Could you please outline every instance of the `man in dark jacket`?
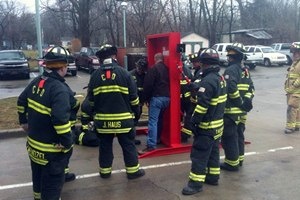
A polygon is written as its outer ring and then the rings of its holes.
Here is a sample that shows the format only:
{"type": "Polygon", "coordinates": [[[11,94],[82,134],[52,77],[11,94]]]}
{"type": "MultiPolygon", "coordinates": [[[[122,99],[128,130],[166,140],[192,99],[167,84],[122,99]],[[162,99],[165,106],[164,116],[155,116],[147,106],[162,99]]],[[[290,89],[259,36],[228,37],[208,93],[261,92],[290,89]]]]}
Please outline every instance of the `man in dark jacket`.
{"type": "Polygon", "coordinates": [[[224,78],[219,73],[220,70],[218,53],[214,49],[206,48],[199,56],[202,70],[201,79],[197,93],[197,104],[193,113],[192,118],[194,140],[190,156],[192,161],[191,170],[189,174],[189,180],[187,186],[182,189],[182,194],[187,195],[191,195],[202,191],[203,182],[213,185],[218,185],[218,181],[220,173],[219,158],[220,160],[219,147],[219,141],[223,131],[223,117],[227,96],[226,83],[224,78]]]}
{"type": "Polygon", "coordinates": [[[144,91],[145,101],[149,103],[149,117],[148,126],[147,143],[147,147],[141,151],[139,151],[139,154],[143,154],[155,150],[159,137],[160,129],[162,121],[163,111],[169,106],[170,98],[170,88],[169,71],[167,66],[163,62],[163,53],[158,53],[154,55],[155,65],[149,69],[145,78],[144,85],[144,91]]]}
{"type": "Polygon", "coordinates": [[[44,73],[33,80],[24,90],[20,95],[17,103],[18,107],[19,121],[23,129],[28,133],[27,140],[27,149],[31,163],[34,198],[36,200],[42,199],[45,200],[52,199],[59,200],[63,185],[65,181],[65,172],[72,152],[73,142],[71,132],[71,121],[73,120],[69,113],[76,113],[79,107],[78,101],[74,97],[73,93],[66,83],[64,77],[67,72],[67,59],[63,56],[56,55],[50,51],[44,56],[46,65],[44,73]]]}
{"type": "Polygon", "coordinates": [[[137,87],[132,77],[128,71],[118,65],[116,60],[117,48],[107,44],[100,47],[100,49],[96,54],[98,58],[102,61],[99,69],[96,70],[91,76],[88,86],[88,99],[94,111],[94,122],[97,133],[100,140],[99,151],[99,161],[100,169],[99,171],[101,178],[108,178],[111,176],[113,159],[113,151],[112,147],[114,137],[117,137],[122,149],[123,153],[127,176],[128,179],[135,179],[144,175],[145,171],[140,168],[137,151],[134,143],[135,133],[134,119],[139,115],[139,99],[137,93],[137,87]]]}

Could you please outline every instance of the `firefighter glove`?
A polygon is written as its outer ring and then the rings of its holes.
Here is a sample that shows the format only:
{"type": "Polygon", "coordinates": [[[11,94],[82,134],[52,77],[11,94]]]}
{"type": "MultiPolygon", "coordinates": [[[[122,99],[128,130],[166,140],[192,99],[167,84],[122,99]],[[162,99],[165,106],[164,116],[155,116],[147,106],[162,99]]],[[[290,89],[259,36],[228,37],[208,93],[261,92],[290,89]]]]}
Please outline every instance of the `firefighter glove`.
{"type": "Polygon", "coordinates": [[[252,102],[252,100],[248,98],[245,98],[243,104],[241,105],[241,109],[247,112],[251,111],[253,107],[252,102]]]}

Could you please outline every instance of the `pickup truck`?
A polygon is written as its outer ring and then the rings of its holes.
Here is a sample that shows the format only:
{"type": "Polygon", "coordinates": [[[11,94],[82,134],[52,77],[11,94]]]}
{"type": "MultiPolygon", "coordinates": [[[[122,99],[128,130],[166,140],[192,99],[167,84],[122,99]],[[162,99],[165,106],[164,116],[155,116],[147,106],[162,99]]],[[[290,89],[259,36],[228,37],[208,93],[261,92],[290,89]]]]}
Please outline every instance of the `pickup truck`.
{"type": "MultiPolygon", "coordinates": [[[[212,46],[212,48],[216,50],[218,52],[221,65],[226,66],[228,65],[227,56],[227,54],[226,47],[233,44],[234,43],[218,43],[212,46]]],[[[244,61],[244,65],[248,66],[250,69],[254,69],[258,63],[262,63],[264,58],[260,57],[261,58],[253,56],[253,53],[247,52],[246,53],[247,59],[244,61]]]]}
{"type": "Polygon", "coordinates": [[[95,54],[99,49],[99,47],[82,47],[80,51],[76,56],[75,54],[75,62],[78,69],[79,70],[83,69],[88,71],[90,74],[94,71],[100,67],[99,61],[95,54]]]}
{"type": "Polygon", "coordinates": [[[273,43],[271,46],[275,51],[281,53],[285,54],[288,60],[288,63],[286,64],[291,65],[292,63],[292,55],[290,51],[290,47],[292,43],[273,43]]]}
{"type": "Polygon", "coordinates": [[[267,67],[269,67],[273,65],[277,65],[282,66],[287,64],[288,62],[286,55],[275,51],[274,49],[269,46],[257,45],[252,45],[254,46],[248,45],[250,46],[245,46],[246,50],[248,51],[247,55],[249,55],[250,59],[255,60],[261,59],[260,60],[257,64],[263,65],[267,67]]]}

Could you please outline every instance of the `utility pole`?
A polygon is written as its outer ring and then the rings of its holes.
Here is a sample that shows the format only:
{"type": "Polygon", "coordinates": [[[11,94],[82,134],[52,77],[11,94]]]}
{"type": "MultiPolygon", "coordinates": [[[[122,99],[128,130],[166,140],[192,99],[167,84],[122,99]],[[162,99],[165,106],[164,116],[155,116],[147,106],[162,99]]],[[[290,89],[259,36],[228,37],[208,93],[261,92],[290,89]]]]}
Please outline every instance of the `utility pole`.
{"type": "MultiPolygon", "coordinates": [[[[42,58],[42,47],[41,32],[40,15],[40,11],[39,0],[35,0],[35,5],[36,13],[35,18],[36,16],[36,27],[37,37],[37,41],[38,53],[39,59],[42,58]]],[[[43,72],[43,67],[41,66],[37,66],[39,67],[39,71],[41,75],[43,72]]]]}

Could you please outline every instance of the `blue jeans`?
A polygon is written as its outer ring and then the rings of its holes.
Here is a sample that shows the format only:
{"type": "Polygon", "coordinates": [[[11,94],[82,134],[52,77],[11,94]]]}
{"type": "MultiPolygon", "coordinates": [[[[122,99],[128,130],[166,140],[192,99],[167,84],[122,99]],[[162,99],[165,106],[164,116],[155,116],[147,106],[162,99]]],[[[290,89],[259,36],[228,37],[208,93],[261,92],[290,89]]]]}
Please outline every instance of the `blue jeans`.
{"type": "Polygon", "coordinates": [[[147,141],[147,147],[150,148],[156,148],[158,132],[159,119],[160,120],[162,120],[162,116],[160,119],[160,114],[168,107],[170,102],[170,98],[168,97],[152,97],[150,101],[149,112],[148,128],[147,141]]]}

